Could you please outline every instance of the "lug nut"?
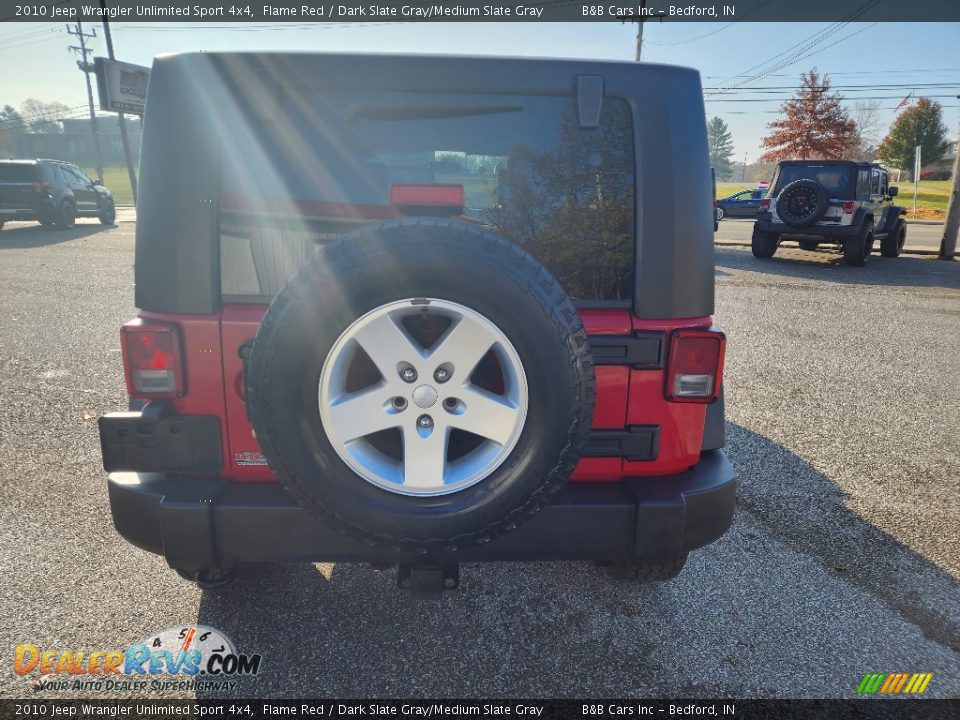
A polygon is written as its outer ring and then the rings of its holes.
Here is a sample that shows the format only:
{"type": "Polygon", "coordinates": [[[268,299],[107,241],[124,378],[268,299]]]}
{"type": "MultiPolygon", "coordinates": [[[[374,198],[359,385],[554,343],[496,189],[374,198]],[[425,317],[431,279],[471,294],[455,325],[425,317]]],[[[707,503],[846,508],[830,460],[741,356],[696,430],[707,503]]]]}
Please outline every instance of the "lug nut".
{"type": "Polygon", "coordinates": [[[459,403],[457,399],[453,398],[447,398],[443,401],[443,405],[445,409],[450,410],[456,409],[459,403]]]}
{"type": "Polygon", "coordinates": [[[428,415],[424,414],[419,417],[417,421],[417,425],[421,428],[426,429],[433,427],[433,422],[432,418],[428,415]]]}
{"type": "Polygon", "coordinates": [[[443,367],[439,367],[441,368],[437,368],[434,374],[434,378],[438,383],[442,383],[446,382],[450,378],[450,374],[449,370],[443,367]]]}
{"type": "Polygon", "coordinates": [[[406,382],[411,383],[417,380],[417,372],[413,367],[409,366],[404,366],[400,371],[400,377],[406,382]]]}
{"type": "Polygon", "coordinates": [[[407,402],[405,398],[398,396],[394,397],[392,403],[394,408],[398,410],[403,410],[407,406],[407,402]]]}

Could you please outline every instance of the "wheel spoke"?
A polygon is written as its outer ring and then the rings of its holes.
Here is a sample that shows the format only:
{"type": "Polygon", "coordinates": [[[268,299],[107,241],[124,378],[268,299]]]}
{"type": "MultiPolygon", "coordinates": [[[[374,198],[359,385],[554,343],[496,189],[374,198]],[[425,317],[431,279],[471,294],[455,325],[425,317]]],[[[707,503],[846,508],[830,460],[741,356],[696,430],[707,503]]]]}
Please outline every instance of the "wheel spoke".
{"type": "Polygon", "coordinates": [[[350,469],[365,480],[389,492],[414,496],[445,495],[476,484],[496,469],[511,452],[523,428],[527,406],[527,386],[522,361],[507,336],[490,321],[472,309],[446,300],[409,298],[383,305],[358,318],[340,337],[329,352],[319,379],[319,403],[323,428],[334,450],[350,469]],[[431,348],[425,348],[403,322],[413,313],[447,318],[451,324],[431,348]],[[472,383],[470,378],[483,358],[494,349],[508,391],[504,397],[472,383]],[[358,355],[366,354],[383,378],[368,388],[352,391],[365,378],[369,363],[358,363],[358,355]],[[450,445],[453,429],[473,434],[487,442],[450,445]],[[387,430],[393,434],[400,430],[399,448],[392,442],[381,443],[368,437],[387,430]],[[452,371],[453,375],[439,376],[438,369],[452,371]],[[455,451],[448,461],[448,451],[455,451]]]}
{"type": "Polygon", "coordinates": [[[400,415],[389,411],[390,392],[384,384],[376,387],[347,395],[330,405],[329,415],[333,431],[341,442],[348,442],[376,432],[400,425],[400,415]]]}
{"type": "Polygon", "coordinates": [[[448,431],[444,425],[437,423],[429,434],[421,434],[411,422],[403,427],[404,443],[404,488],[441,489],[445,479],[448,431]]]}
{"type": "Polygon", "coordinates": [[[505,399],[476,388],[464,389],[462,398],[465,408],[462,413],[449,416],[448,421],[452,427],[469,432],[502,445],[506,443],[512,435],[517,418],[518,410],[507,403],[505,399]]]}
{"type": "Polygon", "coordinates": [[[423,351],[401,326],[395,322],[392,315],[384,315],[357,329],[353,338],[364,350],[387,381],[392,383],[397,374],[398,362],[413,362],[423,357],[423,351]]]}
{"type": "Polygon", "coordinates": [[[462,383],[466,381],[484,356],[496,342],[496,338],[486,329],[471,319],[462,316],[445,334],[433,348],[430,357],[438,362],[451,363],[454,367],[454,377],[462,383]]]}

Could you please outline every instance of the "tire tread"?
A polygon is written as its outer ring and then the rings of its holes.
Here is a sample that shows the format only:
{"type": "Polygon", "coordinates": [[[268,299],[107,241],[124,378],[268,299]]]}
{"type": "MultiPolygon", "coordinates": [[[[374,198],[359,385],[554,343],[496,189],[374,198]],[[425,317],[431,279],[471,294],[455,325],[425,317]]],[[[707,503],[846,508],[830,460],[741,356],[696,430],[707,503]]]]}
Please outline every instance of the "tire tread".
{"type": "MultiPolygon", "coordinates": [[[[287,287],[275,297],[261,324],[257,338],[269,336],[294,320],[297,299],[310,293],[317,284],[334,281],[338,276],[369,261],[363,251],[363,238],[389,233],[391,248],[398,252],[422,253],[417,230],[429,229],[454,249],[479,248],[492,261],[492,265],[508,275],[551,317],[559,339],[569,350],[575,381],[572,396],[577,401],[568,411],[572,421],[567,432],[567,441],[556,464],[523,503],[504,516],[478,530],[450,537],[423,539],[372,533],[348,521],[333,509],[317,501],[292,471],[280,450],[271,439],[275,434],[269,425],[271,398],[255,392],[247,393],[249,417],[259,419],[256,435],[264,455],[285,487],[299,503],[346,535],[367,545],[399,551],[430,552],[439,551],[448,552],[464,545],[483,544],[513,529],[539,512],[562,488],[580,458],[580,450],[586,441],[593,415],[595,388],[592,357],[586,333],[575,307],[556,279],[527,253],[509,241],[489,231],[460,222],[437,218],[420,218],[415,220],[393,220],[368,226],[334,240],[320,249],[288,282],[287,287]]],[[[269,382],[273,361],[280,349],[278,343],[254,344],[249,375],[251,383],[257,378],[269,382]]]]}

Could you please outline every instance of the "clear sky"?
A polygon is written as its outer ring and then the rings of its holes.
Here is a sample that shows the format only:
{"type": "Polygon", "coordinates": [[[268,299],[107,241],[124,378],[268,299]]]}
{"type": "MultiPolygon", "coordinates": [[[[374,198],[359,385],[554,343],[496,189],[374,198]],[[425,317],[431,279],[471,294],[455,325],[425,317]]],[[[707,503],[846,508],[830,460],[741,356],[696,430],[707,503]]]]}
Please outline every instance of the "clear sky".
{"type": "MultiPolygon", "coordinates": [[[[781,101],[790,95],[800,73],[814,66],[829,74],[851,104],[857,98],[882,98],[884,128],[893,120],[897,103],[911,92],[936,98],[945,106],[944,119],[954,135],[960,115],[960,24],[906,23],[773,23],[648,23],[645,28],[644,60],[692,66],[700,69],[705,87],[717,87],[745,73],[751,76],[764,69],[772,72],[720,97],[708,95],[707,114],[722,116],[732,130],[737,160],[756,160],[766,123],[775,118],[781,101]]],[[[328,25],[258,24],[112,24],[116,55],[119,60],[148,65],[156,54],[201,50],[247,50],[408,52],[577,57],[632,60],[636,26],[612,23],[416,23],[328,25]]],[[[0,26],[0,103],[18,107],[26,98],[63,102],[82,115],[86,97],[84,81],[67,46],[75,43],[59,23],[10,23],[0,26]]],[[[83,29],[99,33],[92,43],[95,55],[106,55],[99,23],[86,23],[83,29]]]]}

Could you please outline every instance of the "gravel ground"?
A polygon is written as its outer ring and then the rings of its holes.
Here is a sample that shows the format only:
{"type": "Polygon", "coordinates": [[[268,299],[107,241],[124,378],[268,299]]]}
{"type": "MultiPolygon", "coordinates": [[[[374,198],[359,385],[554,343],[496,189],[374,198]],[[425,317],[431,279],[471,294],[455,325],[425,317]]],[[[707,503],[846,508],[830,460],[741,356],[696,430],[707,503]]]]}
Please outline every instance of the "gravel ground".
{"type": "MultiPolygon", "coordinates": [[[[132,315],[132,223],[108,230],[86,223],[67,233],[9,224],[0,241],[0,648],[31,641],[47,648],[106,649],[124,647],[163,627],[200,622],[222,629],[246,651],[263,653],[264,669],[237,692],[257,696],[612,696],[849,697],[865,672],[934,672],[927,696],[960,696],[960,381],[960,265],[919,258],[873,259],[865,269],[846,268],[831,255],[784,249],[773,261],[756,261],[743,249],[718,249],[718,319],[729,337],[726,383],[729,452],[742,480],[734,527],[722,540],[694,554],[678,580],[654,587],[613,582],[591,566],[570,563],[463,567],[461,592],[438,602],[412,602],[394,588],[394,575],[351,565],[299,565],[259,569],[219,595],[201,592],[177,577],[161,559],[125,544],[112,529],[100,461],[95,417],[125,407],[118,326],[132,315]]],[[[31,690],[8,666],[0,674],[0,697],[23,697],[31,690]]]]}

